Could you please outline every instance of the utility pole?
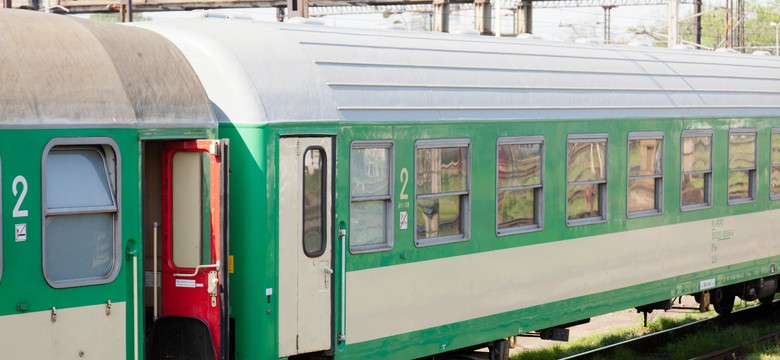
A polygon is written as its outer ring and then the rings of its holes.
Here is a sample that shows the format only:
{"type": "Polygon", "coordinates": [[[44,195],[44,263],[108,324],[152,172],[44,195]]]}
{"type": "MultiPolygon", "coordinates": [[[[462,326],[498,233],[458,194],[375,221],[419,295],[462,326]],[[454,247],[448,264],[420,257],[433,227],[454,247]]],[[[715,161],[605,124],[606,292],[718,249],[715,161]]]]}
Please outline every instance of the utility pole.
{"type": "Polygon", "coordinates": [[[702,4],[702,0],[694,0],[694,14],[696,14],[695,19],[695,41],[697,45],[701,45],[701,24],[702,4]]]}
{"type": "Polygon", "coordinates": [[[679,37],[678,33],[679,21],[679,0],[668,0],[668,6],[669,10],[668,33],[667,47],[671,48],[679,44],[679,37]]]}
{"type": "Polygon", "coordinates": [[[607,44],[611,43],[611,9],[617,6],[614,5],[603,5],[602,7],[604,10],[604,43],[607,44]]]}

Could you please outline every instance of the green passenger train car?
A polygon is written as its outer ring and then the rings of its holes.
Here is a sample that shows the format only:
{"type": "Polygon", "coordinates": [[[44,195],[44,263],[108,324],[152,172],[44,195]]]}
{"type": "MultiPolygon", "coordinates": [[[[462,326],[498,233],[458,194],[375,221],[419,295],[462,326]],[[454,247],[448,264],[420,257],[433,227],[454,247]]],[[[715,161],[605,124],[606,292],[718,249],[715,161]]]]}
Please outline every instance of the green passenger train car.
{"type": "Polygon", "coordinates": [[[0,70],[22,90],[1,91],[2,256],[0,286],[0,331],[18,330],[1,344],[22,358],[71,358],[74,354],[101,358],[176,359],[412,359],[488,345],[492,358],[506,358],[507,337],[560,328],[593,316],[633,307],[645,310],[667,306],[669,300],[686,294],[726,315],[736,298],[769,300],[777,292],[778,234],[780,198],[780,63],[775,58],[648,48],[578,46],[525,40],[392,31],[349,30],[308,24],[265,23],[219,16],[145,23],[126,28],[55,16],[3,11],[0,19],[17,22],[19,33],[1,32],[19,51],[0,51],[0,59],[16,59],[14,71],[0,70]],[[61,30],[65,25],[84,43],[67,46],[73,57],[43,53],[23,42],[22,29],[61,30]],[[108,74],[65,76],[22,61],[58,61],[76,74],[89,56],[99,56],[108,74]],[[66,171],[89,165],[99,169],[100,179],[70,178],[66,171]],[[59,192],[67,193],[79,205],[53,206],[59,192]],[[42,335],[45,346],[30,348],[20,340],[42,335]],[[58,154],[93,159],[57,164],[58,154]],[[119,78],[108,93],[98,80],[119,78]],[[105,196],[78,192],[102,188],[109,189],[105,196]],[[113,218],[113,224],[101,225],[99,218],[113,218]],[[43,96],[61,101],[49,107],[43,96]]]}
{"type": "Polygon", "coordinates": [[[577,46],[528,41],[434,34],[336,29],[328,27],[272,24],[216,17],[141,25],[171,39],[191,62],[215,107],[220,135],[231,140],[231,252],[235,259],[230,288],[235,358],[276,358],[313,355],[340,358],[415,358],[480,344],[492,345],[495,356],[502,356],[503,337],[552,328],[611,311],[633,307],[648,309],[665,306],[671,299],[689,293],[723,313],[730,311],[734,297],[770,299],[776,290],[778,183],[780,141],[777,96],[780,63],[774,58],[641,48],[577,46]]]}

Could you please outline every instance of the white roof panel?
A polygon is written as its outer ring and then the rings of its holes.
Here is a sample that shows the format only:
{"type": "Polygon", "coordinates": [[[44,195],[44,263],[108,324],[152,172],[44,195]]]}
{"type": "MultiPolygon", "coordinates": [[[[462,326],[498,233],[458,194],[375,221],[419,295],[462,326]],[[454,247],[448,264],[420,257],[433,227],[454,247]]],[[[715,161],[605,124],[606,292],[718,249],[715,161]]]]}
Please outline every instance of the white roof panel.
{"type": "Polygon", "coordinates": [[[139,24],[160,33],[176,43],[193,65],[223,121],[242,123],[331,120],[361,121],[481,120],[567,118],[609,118],[711,116],[780,116],[780,61],[773,57],[758,57],[710,52],[610,46],[598,47],[524,40],[428,33],[345,29],[311,25],[268,23],[229,19],[203,18],[139,24]]]}

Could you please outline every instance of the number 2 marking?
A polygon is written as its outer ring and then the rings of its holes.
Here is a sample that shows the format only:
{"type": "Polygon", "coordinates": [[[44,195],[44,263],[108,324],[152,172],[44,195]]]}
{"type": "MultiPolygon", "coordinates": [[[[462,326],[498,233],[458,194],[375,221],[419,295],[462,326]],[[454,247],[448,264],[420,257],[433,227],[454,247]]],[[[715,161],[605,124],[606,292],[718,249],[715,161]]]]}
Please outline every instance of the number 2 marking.
{"type": "Polygon", "coordinates": [[[407,200],[408,198],[408,194],[406,194],[406,188],[408,184],[409,175],[408,172],[407,168],[403,168],[401,169],[400,178],[401,182],[403,183],[402,186],[400,194],[400,199],[403,200],[407,200]]]}
{"type": "Polygon", "coordinates": [[[18,198],[15,206],[13,210],[12,215],[14,218],[19,217],[28,217],[28,210],[19,210],[27,194],[27,190],[28,186],[26,178],[20,175],[14,178],[12,185],[12,190],[14,197],[19,193],[17,185],[21,184],[21,193],[18,198]]]}

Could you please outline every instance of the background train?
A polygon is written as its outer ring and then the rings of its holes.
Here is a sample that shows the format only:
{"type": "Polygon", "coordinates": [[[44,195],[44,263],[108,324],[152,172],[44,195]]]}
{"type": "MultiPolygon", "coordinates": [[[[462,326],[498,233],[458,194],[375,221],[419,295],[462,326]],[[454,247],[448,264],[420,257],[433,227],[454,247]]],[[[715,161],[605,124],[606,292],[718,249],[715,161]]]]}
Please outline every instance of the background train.
{"type": "Polygon", "coordinates": [[[2,246],[0,250],[0,346],[8,358],[49,359],[69,358],[136,359],[416,358],[486,344],[495,358],[506,357],[506,337],[558,327],[617,309],[662,307],[670,299],[691,293],[723,313],[730,311],[734,298],[771,299],[776,291],[780,182],[780,63],[775,58],[647,48],[593,47],[442,34],[337,29],[328,27],[206,18],[118,26],[63,16],[1,10],[0,15],[0,162],[2,246]]]}

